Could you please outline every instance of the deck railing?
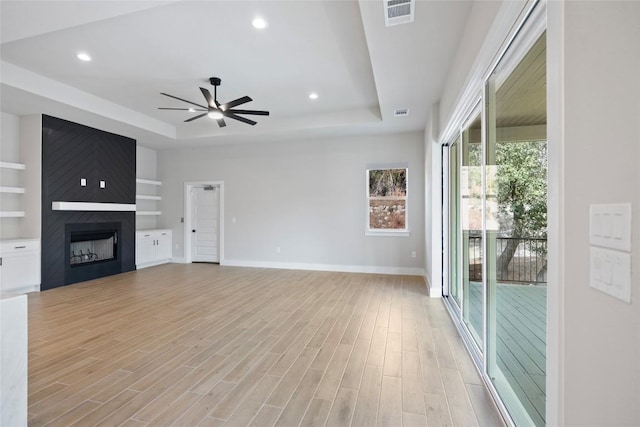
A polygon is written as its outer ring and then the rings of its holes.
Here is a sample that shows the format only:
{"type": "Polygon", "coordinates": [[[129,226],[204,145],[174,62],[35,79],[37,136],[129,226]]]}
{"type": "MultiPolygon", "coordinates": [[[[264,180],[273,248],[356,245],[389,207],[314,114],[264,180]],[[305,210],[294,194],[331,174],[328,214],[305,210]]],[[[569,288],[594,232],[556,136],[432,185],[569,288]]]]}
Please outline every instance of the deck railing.
{"type": "MultiPolygon", "coordinates": [[[[547,280],[547,238],[530,238],[496,237],[496,252],[497,256],[496,267],[496,278],[498,282],[525,283],[544,284],[547,280]],[[510,259],[506,256],[501,256],[510,244],[513,249],[513,255],[510,259]]],[[[481,281],[483,256],[482,237],[476,236],[468,236],[469,264],[469,279],[473,281],[481,281]]]]}

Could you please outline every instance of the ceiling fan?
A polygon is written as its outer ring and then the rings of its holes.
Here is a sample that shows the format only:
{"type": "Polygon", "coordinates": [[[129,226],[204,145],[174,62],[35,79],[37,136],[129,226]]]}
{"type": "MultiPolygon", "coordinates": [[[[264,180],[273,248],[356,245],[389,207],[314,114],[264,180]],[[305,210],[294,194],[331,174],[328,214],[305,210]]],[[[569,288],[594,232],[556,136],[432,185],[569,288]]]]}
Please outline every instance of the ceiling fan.
{"type": "Polygon", "coordinates": [[[238,115],[238,114],[247,115],[256,115],[269,116],[269,111],[253,110],[246,110],[232,109],[235,107],[252,101],[252,98],[245,96],[221,105],[217,100],[217,88],[221,83],[221,79],[216,77],[211,77],[209,80],[214,87],[214,96],[212,97],[210,92],[207,88],[199,87],[206,101],[207,106],[193,102],[165,93],[160,94],[190,104],[200,108],[172,108],[158,107],[162,110],[174,110],[196,112],[203,112],[203,113],[190,118],[183,122],[189,122],[207,116],[217,121],[219,127],[225,127],[226,125],[224,118],[234,119],[250,125],[255,125],[257,122],[238,115]]]}

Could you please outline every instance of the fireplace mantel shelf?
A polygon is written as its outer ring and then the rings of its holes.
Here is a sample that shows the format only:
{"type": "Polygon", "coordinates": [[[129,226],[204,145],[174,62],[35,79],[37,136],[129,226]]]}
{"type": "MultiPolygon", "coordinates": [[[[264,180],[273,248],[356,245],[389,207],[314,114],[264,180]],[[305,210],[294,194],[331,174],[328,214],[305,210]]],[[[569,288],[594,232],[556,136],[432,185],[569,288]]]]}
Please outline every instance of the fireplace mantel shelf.
{"type": "Polygon", "coordinates": [[[54,201],[52,204],[52,210],[63,211],[136,211],[136,204],[105,203],[93,202],[76,202],[54,201]]]}

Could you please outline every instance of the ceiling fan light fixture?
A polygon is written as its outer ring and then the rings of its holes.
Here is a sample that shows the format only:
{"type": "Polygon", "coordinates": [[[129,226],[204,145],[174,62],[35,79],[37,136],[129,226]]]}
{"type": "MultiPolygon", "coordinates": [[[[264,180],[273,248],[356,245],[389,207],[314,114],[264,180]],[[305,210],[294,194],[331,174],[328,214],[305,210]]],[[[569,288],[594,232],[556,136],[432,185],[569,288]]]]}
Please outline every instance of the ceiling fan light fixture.
{"type": "Polygon", "coordinates": [[[253,126],[257,124],[256,120],[247,119],[244,115],[270,116],[269,111],[259,110],[236,109],[236,107],[252,101],[249,96],[244,96],[222,104],[217,101],[217,88],[221,83],[221,79],[217,77],[211,77],[209,80],[214,87],[214,92],[213,96],[207,88],[199,87],[202,94],[206,101],[206,106],[195,102],[162,92],[161,95],[190,104],[189,108],[158,107],[162,110],[192,111],[201,113],[184,120],[185,123],[193,121],[207,116],[212,119],[217,121],[218,127],[227,127],[225,119],[232,119],[253,126]],[[193,106],[199,107],[197,110],[193,106]]]}
{"type": "Polygon", "coordinates": [[[267,23],[265,19],[261,17],[255,17],[252,22],[252,26],[257,29],[263,29],[267,27],[267,23]]]}

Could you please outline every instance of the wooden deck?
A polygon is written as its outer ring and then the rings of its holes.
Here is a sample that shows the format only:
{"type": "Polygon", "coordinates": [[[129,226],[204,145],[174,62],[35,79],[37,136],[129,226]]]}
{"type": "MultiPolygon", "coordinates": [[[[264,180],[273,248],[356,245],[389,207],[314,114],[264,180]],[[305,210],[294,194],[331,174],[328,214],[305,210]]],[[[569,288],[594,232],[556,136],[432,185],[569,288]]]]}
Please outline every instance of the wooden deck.
{"type": "MultiPolygon", "coordinates": [[[[499,284],[497,288],[497,344],[497,363],[516,395],[537,427],[545,425],[546,341],[546,286],[535,286],[504,284],[499,284]]],[[[482,302],[481,283],[471,282],[471,324],[477,330],[482,330],[482,302]]],[[[508,396],[503,396],[508,406],[508,396]]]]}

